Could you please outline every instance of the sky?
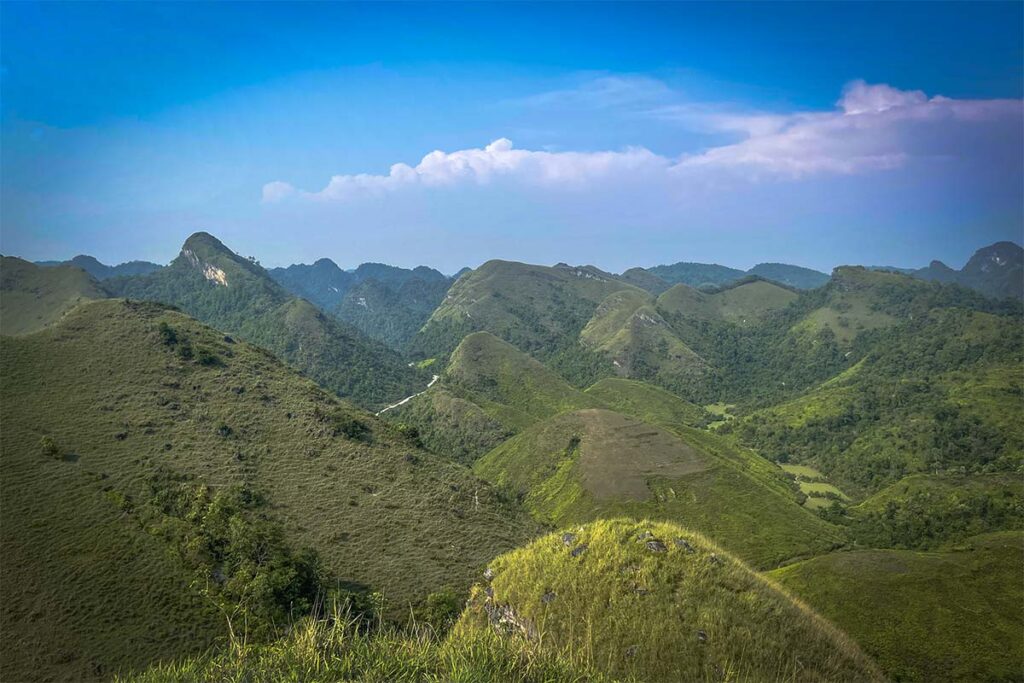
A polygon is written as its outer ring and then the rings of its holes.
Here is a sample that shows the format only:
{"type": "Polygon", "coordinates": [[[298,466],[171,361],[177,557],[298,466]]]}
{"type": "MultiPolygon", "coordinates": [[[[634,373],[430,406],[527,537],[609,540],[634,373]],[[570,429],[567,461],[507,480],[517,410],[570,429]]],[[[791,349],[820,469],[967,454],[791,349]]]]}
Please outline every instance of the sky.
{"type": "Polygon", "coordinates": [[[922,266],[935,258],[959,268],[977,248],[1001,240],[1024,242],[1024,3],[529,3],[213,4],[0,2],[0,252],[33,260],[64,259],[86,252],[109,264],[135,259],[169,262],[192,231],[208,230],[236,251],[274,267],[329,257],[345,268],[367,261],[434,266],[448,273],[495,258],[541,263],[593,264],[611,271],[681,261],[715,262],[744,268],[769,260],[828,270],[839,264],[922,266]]]}

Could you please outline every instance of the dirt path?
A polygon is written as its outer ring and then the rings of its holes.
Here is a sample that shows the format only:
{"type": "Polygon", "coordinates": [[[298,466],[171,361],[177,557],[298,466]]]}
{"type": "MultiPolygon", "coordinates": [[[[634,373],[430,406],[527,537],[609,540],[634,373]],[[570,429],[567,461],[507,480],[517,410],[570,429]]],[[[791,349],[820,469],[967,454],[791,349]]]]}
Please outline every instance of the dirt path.
{"type": "Polygon", "coordinates": [[[390,405],[374,414],[377,416],[379,416],[392,409],[398,407],[419,396],[426,392],[439,379],[439,375],[435,374],[424,390],[415,394],[409,396],[394,404],[390,405]]]}

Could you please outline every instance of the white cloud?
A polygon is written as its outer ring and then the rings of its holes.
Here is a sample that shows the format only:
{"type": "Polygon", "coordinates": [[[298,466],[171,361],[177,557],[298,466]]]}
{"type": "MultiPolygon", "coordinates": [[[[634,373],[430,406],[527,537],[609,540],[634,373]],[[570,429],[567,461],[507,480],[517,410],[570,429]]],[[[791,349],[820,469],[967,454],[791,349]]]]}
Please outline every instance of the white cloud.
{"type": "Polygon", "coordinates": [[[1024,109],[1020,100],[956,100],[940,96],[929,98],[921,91],[903,91],[887,85],[871,85],[856,80],[845,88],[835,110],[823,112],[798,112],[786,115],[757,113],[753,114],[712,113],[704,117],[707,125],[721,131],[739,131],[747,136],[737,143],[715,147],[681,159],[679,166],[748,171],[756,175],[798,177],[820,173],[854,173],[895,168],[914,158],[951,158],[985,154],[984,143],[995,144],[1010,130],[1020,128],[1024,109]]]}
{"type": "Polygon", "coordinates": [[[454,185],[462,183],[485,185],[501,179],[510,179],[526,185],[554,187],[581,187],[591,182],[647,171],[662,172],[671,164],[669,160],[642,148],[631,148],[621,151],[577,152],[553,152],[515,149],[509,139],[501,138],[482,148],[467,149],[448,153],[439,150],[429,153],[414,167],[401,163],[393,165],[387,175],[358,174],[333,176],[325,188],[317,192],[301,192],[287,183],[277,181],[266,184],[263,189],[263,202],[274,202],[293,196],[325,200],[345,200],[367,195],[376,196],[408,187],[419,186],[428,188],[454,185]]]}
{"type": "MultiPolygon", "coordinates": [[[[792,180],[820,174],[851,174],[893,169],[915,160],[978,159],[987,154],[1019,154],[1019,150],[1005,150],[1005,140],[1020,132],[1024,109],[1020,100],[958,100],[858,81],[848,84],[833,110],[783,113],[743,112],[708,103],[680,103],[651,109],[648,115],[663,121],[672,121],[692,131],[740,136],[740,140],[670,158],[636,146],[619,151],[557,152],[514,148],[511,141],[503,137],[482,148],[430,152],[416,166],[395,163],[386,175],[360,174],[333,176],[323,190],[304,192],[283,181],[270,182],[263,187],[263,202],[272,203],[291,198],[338,201],[386,195],[414,187],[429,188],[489,185],[498,182],[511,182],[528,187],[605,191],[609,187],[637,187],[637,183],[679,189],[701,182],[720,185],[722,180],[792,180]]],[[[603,103],[636,90],[636,83],[601,79],[592,89],[603,103]]],[[[644,82],[643,92],[660,90],[644,82]]]]}

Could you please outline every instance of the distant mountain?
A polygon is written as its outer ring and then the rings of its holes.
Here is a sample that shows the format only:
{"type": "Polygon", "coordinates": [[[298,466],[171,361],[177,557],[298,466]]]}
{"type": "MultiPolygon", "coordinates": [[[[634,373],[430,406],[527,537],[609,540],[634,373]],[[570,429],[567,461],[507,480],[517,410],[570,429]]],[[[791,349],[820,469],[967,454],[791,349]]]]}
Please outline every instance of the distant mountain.
{"type": "Polygon", "coordinates": [[[625,289],[640,290],[593,266],[572,266],[561,264],[551,267],[507,261],[491,260],[460,278],[450,289],[411,344],[414,352],[426,358],[447,356],[469,333],[486,331],[551,365],[553,369],[581,384],[588,384],[596,378],[612,373],[611,364],[578,345],[578,335],[603,299],[613,292],[625,289]]]}
{"type": "Polygon", "coordinates": [[[621,277],[657,295],[668,288],[658,289],[657,285],[649,282],[642,273],[655,276],[669,285],[680,284],[703,289],[731,284],[747,276],[756,276],[791,287],[804,290],[823,286],[829,279],[829,275],[815,270],[782,263],[761,263],[746,271],[715,264],[682,262],[670,265],[663,265],[645,269],[635,268],[625,272],[621,277]]]}
{"type": "Polygon", "coordinates": [[[96,280],[80,268],[73,265],[56,265],[49,267],[42,267],[15,257],[0,257],[0,335],[18,335],[31,333],[57,321],[70,309],[85,300],[105,298],[106,294],[96,280]]]}
{"type": "Polygon", "coordinates": [[[331,311],[339,305],[350,287],[356,283],[357,279],[352,273],[342,270],[331,259],[321,258],[311,265],[297,264],[282,268],[272,268],[267,271],[268,275],[291,293],[306,299],[326,311],[331,311]]]}
{"type": "Polygon", "coordinates": [[[978,250],[961,270],[955,270],[940,261],[932,261],[929,266],[913,272],[914,277],[922,279],[956,283],[975,290],[994,298],[1024,298],[1024,248],[1012,242],[999,242],[978,250]]]}
{"type": "Polygon", "coordinates": [[[322,385],[367,407],[375,407],[412,393],[422,387],[423,375],[408,366],[396,352],[369,338],[345,323],[327,315],[306,300],[295,297],[278,284],[255,262],[237,255],[208,233],[195,233],[185,242],[179,256],[167,267],[149,275],[108,280],[107,284],[113,295],[162,302],[178,306],[200,320],[272,351],[305,372],[322,385]]]}
{"type": "Polygon", "coordinates": [[[662,293],[670,287],[671,283],[649,271],[639,267],[628,270],[619,275],[619,279],[623,281],[645,290],[655,295],[662,293]]]}
{"type": "Polygon", "coordinates": [[[829,281],[829,275],[809,268],[779,263],[761,263],[750,269],[746,274],[759,276],[765,279],[799,289],[814,289],[822,286],[829,281]]]}
{"type": "Polygon", "coordinates": [[[114,277],[124,276],[145,275],[161,269],[161,265],[145,261],[131,261],[113,266],[105,265],[90,255],[77,255],[69,261],[50,261],[36,262],[39,266],[50,267],[57,265],[74,265],[84,270],[97,280],[101,281],[114,277]]]}
{"type": "Polygon", "coordinates": [[[364,263],[353,271],[344,271],[329,259],[321,259],[310,265],[300,264],[268,270],[269,275],[291,293],[309,300],[324,311],[352,325],[371,338],[382,342],[394,349],[402,351],[441,301],[453,280],[436,270],[424,266],[408,269],[377,263],[364,263]]]}
{"type": "Polygon", "coordinates": [[[670,265],[661,265],[644,269],[648,272],[660,278],[671,285],[680,283],[695,287],[724,285],[746,275],[745,271],[716,264],[709,264],[686,262],[680,262],[670,265]]]}

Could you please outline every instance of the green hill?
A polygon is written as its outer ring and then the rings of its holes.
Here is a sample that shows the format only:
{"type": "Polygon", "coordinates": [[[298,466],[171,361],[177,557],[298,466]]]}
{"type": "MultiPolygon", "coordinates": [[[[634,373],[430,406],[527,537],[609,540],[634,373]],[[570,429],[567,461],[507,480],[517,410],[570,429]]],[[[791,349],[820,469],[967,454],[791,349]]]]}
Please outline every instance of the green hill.
{"type": "Polygon", "coordinates": [[[599,366],[601,375],[612,374],[608,363],[587,357],[577,342],[577,337],[601,301],[613,292],[626,289],[640,291],[614,276],[589,266],[573,267],[562,264],[552,267],[493,260],[464,275],[453,285],[412,343],[413,350],[424,357],[444,357],[452,351],[466,335],[476,331],[487,331],[545,362],[566,376],[583,378],[582,384],[592,383],[599,366]]]}
{"type": "Polygon", "coordinates": [[[318,590],[381,591],[393,615],[408,615],[408,605],[441,588],[463,589],[489,558],[530,538],[536,525],[464,468],[416,448],[402,432],[323,391],[264,352],[157,304],[105,300],[80,305],[52,327],[28,336],[0,338],[0,423],[0,495],[5,509],[0,541],[3,563],[0,679],[92,679],[203,649],[225,631],[222,609],[257,636],[260,625],[306,614],[318,590]]]}
{"type": "Polygon", "coordinates": [[[863,545],[880,548],[927,549],[986,532],[1024,528],[1024,482],[1018,472],[963,475],[914,475],[906,477],[891,485],[849,510],[853,535],[863,545]]]}
{"type": "Polygon", "coordinates": [[[709,292],[703,292],[683,284],[677,284],[657,298],[658,311],[669,316],[695,320],[709,320],[730,322],[741,325],[749,325],[761,319],[771,312],[784,308],[797,299],[798,294],[787,288],[759,278],[748,278],[709,292]]]}
{"type": "Polygon", "coordinates": [[[652,297],[641,292],[627,290],[611,294],[598,307],[594,315],[580,334],[580,340],[583,345],[610,359],[617,373],[624,377],[644,380],[673,390],[682,391],[705,378],[711,372],[708,364],[679,339],[654,308],[652,297]]]}
{"type": "Polygon", "coordinates": [[[929,681],[1018,680],[1024,670],[1024,623],[1021,619],[1021,606],[1024,602],[1024,584],[1021,580],[1021,559],[1024,555],[1024,532],[1002,532],[975,537],[945,551],[866,550],[834,553],[778,569],[769,575],[843,629],[896,680],[929,681]]]}
{"type": "Polygon", "coordinates": [[[927,267],[912,272],[913,276],[921,279],[945,282],[954,282],[994,298],[1024,298],[1024,249],[1019,245],[1012,242],[998,242],[978,250],[961,270],[957,271],[938,261],[934,261],[927,267]]]}
{"type": "Polygon", "coordinates": [[[812,289],[825,285],[830,279],[828,274],[808,268],[780,263],[761,263],[747,271],[748,275],[755,275],[791,287],[803,290],[812,289]]]}
{"type": "Polygon", "coordinates": [[[325,387],[368,407],[378,407],[418,391],[427,380],[396,353],[345,324],[323,313],[306,300],[294,297],[279,285],[256,262],[237,256],[211,235],[197,232],[186,241],[179,256],[166,268],[147,276],[111,279],[107,285],[114,295],[175,305],[199,320],[274,352],[325,387]]]}
{"type": "Polygon", "coordinates": [[[681,262],[670,265],[662,265],[646,268],[648,272],[671,284],[684,284],[691,287],[716,286],[727,284],[744,276],[744,271],[716,264],[708,264],[685,262],[681,262]]]}
{"type": "Polygon", "coordinates": [[[332,311],[340,319],[349,323],[370,337],[380,341],[395,349],[402,350],[407,346],[444,298],[452,282],[435,271],[428,271],[439,276],[426,279],[413,276],[396,283],[388,284],[372,278],[363,281],[349,289],[344,298],[332,311]]]}
{"type": "Polygon", "coordinates": [[[0,257],[0,335],[21,335],[36,331],[58,320],[69,310],[82,301],[106,296],[96,281],[80,268],[70,265],[43,267],[15,257],[0,257]]]}
{"type": "Polygon", "coordinates": [[[521,498],[529,511],[542,523],[563,526],[621,514],[682,522],[707,534],[755,566],[770,567],[790,558],[824,551],[844,541],[842,531],[800,507],[782,477],[767,483],[757,464],[743,462],[758,456],[733,449],[711,435],[694,430],[685,437],[621,414],[601,409],[589,409],[558,415],[537,424],[506,441],[477,461],[473,470],[483,478],[521,498]]]}
{"type": "Polygon", "coordinates": [[[644,382],[618,378],[607,378],[599,381],[587,389],[585,393],[597,399],[601,404],[618,412],[637,417],[645,421],[671,430],[681,426],[698,427],[705,421],[707,414],[703,408],[688,402],[665,390],[644,382]]]}
{"type": "Polygon", "coordinates": [[[471,638],[492,629],[527,651],[542,651],[589,662],[612,675],[652,681],[771,680],[815,681],[883,679],[873,663],[840,631],[699,534],[674,524],[619,519],[600,521],[546,536],[490,562],[487,584],[476,587],[452,638],[471,638]]]}
{"type": "Polygon", "coordinates": [[[849,493],[870,494],[910,473],[1017,471],[1024,456],[1024,404],[1021,400],[1022,380],[1019,369],[1024,361],[1024,333],[1019,316],[999,316],[951,307],[916,313],[914,319],[874,336],[872,347],[861,361],[843,373],[795,399],[762,409],[726,427],[735,429],[744,442],[759,449],[768,458],[814,465],[849,493]]]}

